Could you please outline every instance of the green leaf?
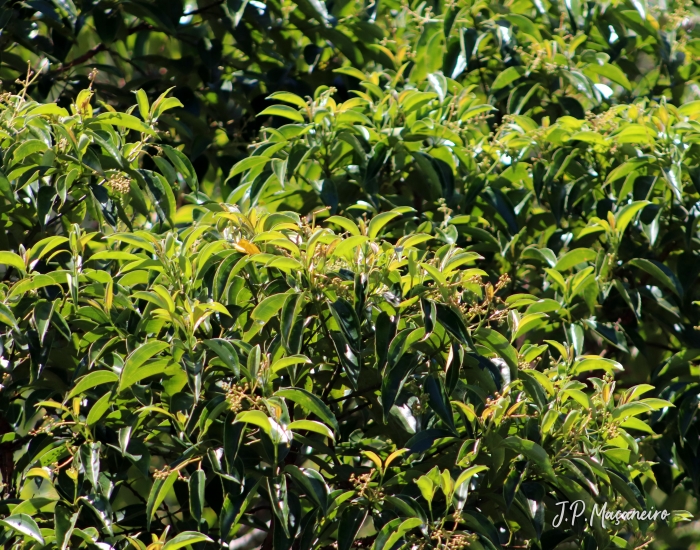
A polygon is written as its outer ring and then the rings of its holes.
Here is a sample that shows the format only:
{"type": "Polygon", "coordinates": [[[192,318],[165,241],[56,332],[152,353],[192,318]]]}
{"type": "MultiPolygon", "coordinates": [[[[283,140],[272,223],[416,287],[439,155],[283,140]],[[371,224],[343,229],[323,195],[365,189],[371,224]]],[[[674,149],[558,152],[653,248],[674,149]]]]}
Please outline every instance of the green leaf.
{"type": "Polygon", "coordinates": [[[473,466],[463,471],[456,480],[454,488],[456,492],[462,484],[470,480],[473,476],[478,474],[489,469],[489,467],[484,465],[476,465],[478,466],[473,466]]]}
{"type": "Polygon", "coordinates": [[[325,480],[319,472],[310,468],[301,469],[293,465],[287,465],[284,470],[289,473],[294,481],[298,483],[303,489],[307,496],[311,498],[315,503],[325,513],[327,513],[328,507],[328,502],[329,490],[325,480]]]}
{"type": "Polygon", "coordinates": [[[518,356],[517,352],[510,344],[507,338],[496,331],[488,328],[481,328],[474,335],[477,341],[495,353],[505,361],[509,368],[511,373],[511,379],[517,378],[518,366],[518,356]]]}
{"type": "Polygon", "coordinates": [[[557,271],[567,271],[577,265],[595,260],[597,256],[597,252],[588,248],[578,248],[570,251],[559,259],[554,267],[557,271]]]}
{"type": "Polygon", "coordinates": [[[326,425],[319,422],[308,420],[297,420],[290,423],[287,428],[293,431],[304,430],[314,432],[322,435],[332,440],[336,438],[333,433],[326,425]]]}
{"type": "Polygon", "coordinates": [[[233,177],[239,174],[253,169],[260,168],[264,167],[269,161],[270,163],[270,158],[266,156],[252,156],[244,159],[234,165],[229,174],[229,178],[233,177]]]}
{"type": "Polygon", "coordinates": [[[106,112],[96,116],[93,120],[96,122],[133,130],[150,135],[155,135],[155,132],[143,122],[132,115],[118,112],[106,112]]]}
{"type": "Polygon", "coordinates": [[[350,550],[361,527],[367,516],[367,509],[362,509],[358,507],[347,507],[341,515],[338,530],[338,550],[350,550]]]}
{"type": "Polygon", "coordinates": [[[528,313],[524,315],[518,324],[516,332],[513,335],[511,341],[515,341],[521,336],[532,330],[534,330],[546,324],[546,320],[549,316],[545,313],[541,312],[537,312],[533,313],[528,313]]]}
{"type": "Polygon", "coordinates": [[[54,307],[54,302],[49,302],[45,300],[39,300],[35,305],[33,313],[34,323],[39,335],[40,342],[43,343],[50,324],[54,307]]]}
{"type": "Polygon", "coordinates": [[[590,410],[591,406],[590,400],[587,395],[583,392],[579,390],[573,389],[566,389],[561,392],[562,402],[565,402],[565,397],[570,397],[581,405],[586,410],[590,410]]]}
{"type": "Polygon", "coordinates": [[[334,415],[328,407],[320,398],[304,389],[300,388],[282,388],[273,395],[288,399],[299,405],[308,411],[314,414],[326,424],[330,426],[337,433],[339,429],[338,423],[334,415]]]}
{"type": "Polygon", "coordinates": [[[382,228],[386,226],[391,220],[401,215],[399,212],[394,211],[390,211],[381,213],[373,217],[370,222],[368,228],[368,236],[370,240],[375,240],[382,228]]]}
{"type": "Polygon", "coordinates": [[[473,349],[473,343],[471,337],[461,316],[456,313],[447,305],[439,303],[435,303],[437,319],[444,328],[453,336],[468,348],[473,349]]]}
{"type": "Polygon", "coordinates": [[[656,279],[667,288],[676,294],[679,298],[683,298],[683,288],[676,276],[668,267],[654,260],[649,260],[640,258],[636,258],[629,261],[628,264],[641,269],[656,279]]]}
{"type": "Polygon", "coordinates": [[[610,140],[604,136],[596,132],[590,131],[581,131],[575,133],[570,137],[570,141],[580,141],[597,145],[601,145],[608,146],[610,140]]]}
{"type": "Polygon", "coordinates": [[[235,349],[231,343],[224,339],[217,338],[213,339],[205,340],[202,343],[215,353],[234,374],[237,378],[240,377],[240,367],[238,355],[235,349]]]}
{"type": "Polygon", "coordinates": [[[607,63],[600,65],[596,63],[592,63],[587,66],[585,70],[604,77],[616,84],[618,84],[627,90],[632,90],[631,85],[627,77],[624,73],[618,66],[607,63]]]}
{"type": "Polygon", "coordinates": [[[369,240],[367,236],[361,235],[353,235],[353,236],[343,239],[335,248],[332,253],[333,256],[337,256],[343,258],[353,257],[357,248],[369,240]]]}
{"type": "Polygon", "coordinates": [[[440,380],[434,375],[426,377],[424,385],[424,392],[428,395],[430,407],[434,410],[442,421],[446,423],[451,430],[456,433],[454,424],[453,413],[449,401],[446,396],[444,388],[440,380]]]}
{"type": "Polygon", "coordinates": [[[41,259],[50,252],[68,241],[67,237],[57,236],[53,236],[42,239],[32,246],[28,254],[28,261],[30,270],[33,268],[37,261],[41,259]]]}
{"type": "Polygon", "coordinates": [[[520,67],[510,67],[502,71],[498,75],[491,85],[491,90],[496,91],[509,85],[520,78],[524,73],[524,68],[520,67]]]}
{"type": "Polygon", "coordinates": [[[29,110],[28,115],[37,116],[41,115],[46,116],[52,116],[65,117],[69,115],[68,111],[54,103],[47,103],[45,104],[41,104],[34,107],[29,110]]]}
{"type": "Polygon", "coordinates": [[[641,511],[645,509],[647,505],[644,498],[637,487],[634,482],[614,471],[608,468],[607,470],[612,487],[620,494],[624,497],[628,504],[637,510],[641,511]]]}
{"type": "Polygon", "coordinates": [[[146,510],[147,522],[147,529],[150,529],[151,522],[161,504],[173,486],[178,477],[178,472],[176,471],[171,473],[165,478],[161,478],[155,479],[151,488],[147,502],[146,510]]]}
{"type": "Polygon", "coordinates": [[[639,124],[630,124],[612,137],[615,142],[621,144],[631,143],[642,144],[652,144],[657,134],[655,130],[647,126],[639,124]]]}
{"type": "Polygon", "coordinates": [[[323,24],[331,18],[327,10],[326,5],[324,0],[302,0],[296,4],[305,14],[311,18],[315,19],[323,24]]]}
{"type": "MultiPolygon", "coordinates": [[[[182,177],[189,187],[193,191],[198,189],[198,181],[196,172],[188,157],[186,156],[180,151],[168,145],[161,145],[162,148],[166,155],[177,171],[182,177]]],[[[176,98],[167,98],[166,102],[176,98]]]]}
{"type": "Polygon", "coordinates": [[[614,372],[624,370],[621,364],[613,360],[596,356],[580,356],[576,361],[573,368],[573,374],[578,375],[584,372],[587,372],[595,370],[603,370],[610,374],[614,374],[614,372]]]}
{"type": "Polygon", "coordinates": [[[18,326],[17,321],[14,315],[10,309],[4,304],[0,303],[0,322],[1,322],[18,330],[18,326]]]}
{"type": "Polygon", "coordinates": [[[35,275],[30,279],[24,279],[18,282],[13,286],[9,296],[10,298],[49,286],[57,285],[58,283],[51,277],[47,275],[35,275]]]}
{"type": "Polygon", "coordinates": [[[109,260],[128,261],[137,261],[147,259],[142,256],[123,251],[118,251],[107,250],[94,253],[87,261],[109,260]]]}
{"type": "Polygon", "coordinates": [[[251,314],[251,318],[264,324],[272,318],[283,306],[288,296],[285,292],[267,297],[255,307],[251,314]]]}
{"type": "MultiPolygon", "coordinates": [[[[391,409],[395,403],[397,397],[401,392],[406,381],[418,364],[417,355],[404,355],[394,363],[392,363],[389,372],[382,377],[382,385],[381,392],[383,416],[385,422],[388,422],[391,409]]],[[[408,328],[406,332],[411,331],[408,328]]]]}
{"type": "Polygon", "coordinates": [[[629,403],[619,406],[613,410],[612,418],[614,419],[623,418],[624,419],[632,417],[648,412],[668,407],[675,407],[672,403],[666,400],[660,399],[645,399],[640,401],[629,403]]]}
{"type": "Polygon", "coordinates": [[[304,122],[304,118],[302,114],[297,110],[287,106],[283,105],[274,105],[268,107],[261,112],[257,115],[258,117],[263,116],[277,116],[295,121],[296,122],[304,122]]]}
{"type": "Polygon", "coordinates": [[[256,254],[251,257],[251,261],[255,263],[260,263],[269,268],[276,268],[287,273],[302,271],[303,267],[301,263],[293,258],[268,254],[256,254]]]}
{"type": "Polygon", "coordinates": [[[247,494],[245,498],[240,506],[240,509],[234,519],[232,526],[238,525],[243,516],[247,512],[248,508],[258,495],[258,489],[266,479],[265,477],[260,477],[253,486],[247,494]]]}
{"type": "Polygon", "coordinates": [[[386,312],[382,310],[377,317],[375,325],[375,352],[377,359],[377,366],[381,371],[387,362],[389,355],[388,355],[391,343],[396,334],[396,324],[386,312]]]}
{"type": "Polygon", "coordinates": [[[6,251],[0,251],[0,264],[15,268],[22,274],[26,273],[26,268],[23,259],[18,255],[12,252],[6,251]]]}
{"type": "Polygon", "coordinates": [[[201,533],[193,531],[186,531],[179,534],[167,542],[162,546],[162,550],[177,550],[186,546],[190,546],[202,542],[214,543],[214,541],[207,536],[201,533]]]}
{"type": "MultiPolygon", "coordinates": [[[[23,501],[15,507],[12,510],[14,514],[28,514],[30,517],[36,515],[41,510],[49,505],[53,505],[56,501],[55,499],[40,497],[35,497],[23,501]]],[[[50,479],[49,474],[43,469],[41,476],[45,479],[50,479]]],[[[34,476],[27,473],[27,478],[34,476]]]]}
{"type": "Polygon", "coordinates": [[[204,497],[204,491],[206,483],[206,476],[204,470],[198,469],[192,474],[191,473],[188,485],[189,487],[189,500],[190,512],[198,524],[202,523],[202,516],[205,504],[204,497]]]}
{"type": "Polygon", "coordinates": [[[140,115],[144,121],[149,120],[150,116],[150,107],[148,98],[146,92],[142,89],[140,89],[135,92],[140,115]]]}
{"type": "Polygon", "coordinates": [[[286,538],[290,538],[289,525],[289,515],[290,513],[288,501],[288,494],[286,476],[280,475],[272,478],[266,477],[268,492],[272,509],[279,520],[279,524],[275,525],[281,525],[284,531],[286,538]]]}
{"type": "Polygon", "coordinates": [[[154,119],[158,119],[163,112],[170,109],[179,107],[182,108],[183,106],[179,99],[172,97],[167,97],[170,92],[174,89],[174,87],[170,87],[161,94],[154,102],[151,107],[151,117],[154,119]]]}
{"type": "Polygon", "coordinates": [[[270,368],[271,372],[275,373],[288,367],[300,364],[312,364],[311,360],[307,357],[303,355],[294,355],[292,356],[284,357],[279,359],[272,364],[270,368]]]}
{"type": "Polygon", "coordinates": [[[358,80],[363,81],[367,79],[367,75],[358,69],[354,67],[350,66],[343,66],[345,67],[340,67],[332,70],[334,73],[343,74],[354,78],[358,80]]]}
{"type": "Polygon", "coordinates": [[[115,382],[119,380],[119,376],[112,371],[102,370],[89,373],[77,380],[75,385],[68,395],[64,398],[64,403],[68,401],[72,398],[85,392],[95,387],[103,384],[115,382]]]}
{"type": "Polygon", "coordinates": [[[346,230],[350,235],[355,236],[360,235],[360,231],[356,223],[352,220],[348,218],[341,216],[331,216],[324,221],[327,223],[331,223],[336,225],[346,230]]]}
{"type": "Polygon", "coordinates": [[[43,141],[35,139],[31,139],[23,142],[15,151],[13,157],[14,163],[19,163],[29,156],[35,153],[42,153],[48,150],[48,146],[43,141]]]}
{"type": "Polygon", "coordinates": [[[419,168],[425,187],[426,198],[430,200],[436,200],[442,196],[443,192],[443,186],[439,172],[435,163],[431,156],[421,151],[413,151],[411,154],[419,168]]]}
{"type": "Polygon", "coordinates": [[[144,365],[147,361],[157,354],[169,347],[169,343],[157,341],[150,341],[140,346],[129,355],[126,360],[120,376],[118,392],[120,392],[141,380],[149,376],[163,372],[167,365],[160,361],[151,365],[144,365]]]}
{"type": "Polygon", "coordinates": [[[275,100],[282,101],[286,102],[301,108],[305,108],[307,104],[305,100],[299,96],[290,92],[279,91],[281,92],[275,92],[270,95],[266,98],[270,100],[275,100]]]}
{"type": "Polygon", "coordinates": [[[292,293],[287,296],[281,310],[280,327],[282,344],[287,352],[291,354],[299,354],[301,350],[303,337],[303,319],[298,319],[297,317],[300,304],[303,303],[302,294],[292,293]]]}
{"type": "Polygon", "coordinates": [[[645,422],[639,419],[633,417],[625,420],[619,425],[622,427],[628,429],[634,429],[652,435],[656,435],[653,429],[645,422]]]}
{"type": "Polygon", "coordinates": [[[272,433],[272,428],[269,417],[261,411],[255,410],[240,412],[235,418],[235,422],[239,422],[252,424],[260,428],[270,437],[272,433]]]}
{"type": "Polygon", "coordinates": [[[8,516],[3,519],[0,519],[0,524],[15,531],[20,534],[29,537],[43,545],[44,541],[39,528],[35,521],[29,516],[25,514],[16,514],[8,516]]]}
{"type": "Polygon", "coordinates": [[[541,446],[534,442],[529,440],[524,440],[517,436],[509,436],[503,440],[503,444],[507,447],[523,455],[537,465],[540,470],[550,482],[556,483],[556,476],[550,462],[546,451],[541,446]]]}
{"type": "Polygon", "coordinates": [[[100,452],[101,446],[99,442],[95,443],[84,443],[80,448],[80,459],[85,472],[85,475],[92,485],[94,491],[99,487],[100,463],[100,452]]]}
{"type": "Polygon", "coordinates": [[[174,226],[173,217],[176,212],[176,200],[171,185],[161,174],[149,170],[140,169],[136,173],[147,189],[152,197],[156,212],[161,220],[169,222],[171,226],[174,226]]]}
{"type": "Polygon", "coordinates": [[[354,350],[359,350],[361,345],[361,332],[360,321],[355,310],[345,299],[340,298],[331,304],[331,312],[341,329],[344,335],[347,339],[354,350]]]}
{"type": "Polygon", "coordinates": [[[392,525],[390,537],[381,545],[379,543],[375,544],[376,550],[392,549],[396,543],[404,537],[409,531],[422,525],[422,520],[418,518],[410,518],[403,521],[395,528],[392,525]]]}
{"type": "Polygon", "coordinates": [[[615,214],[615,229],[619,236],[623,234],[627,226],[632,220],[637,213],[651,203],[645,200],[635,201],[626,205],[615,214]]]}
{"type": "Polygon", "coordinates": [[[484,104],[480,105],[473,106],[469,108],[460,116],[460,120],[464,122],[468,121],[470,119],[488,112],[492,111],[497,110],[493,105],[484,104]]]}
{"type": "Polygon", "coordinates": [[[87,424],[91,426],[97,423],[106,413],[112,405],[113,398],[112,394],[108,392],[95,402],[91,408],[86,419],[87,424]]]}
{"type": "Polygon", "coordinates": [[[71,536],[74,530],[79,515],[79,511],[72,514],[69,508],[61,502],[57,502],[54,511],[54,522],[56,542],[60,550],[66,550],[69,546],[71,536]]]}

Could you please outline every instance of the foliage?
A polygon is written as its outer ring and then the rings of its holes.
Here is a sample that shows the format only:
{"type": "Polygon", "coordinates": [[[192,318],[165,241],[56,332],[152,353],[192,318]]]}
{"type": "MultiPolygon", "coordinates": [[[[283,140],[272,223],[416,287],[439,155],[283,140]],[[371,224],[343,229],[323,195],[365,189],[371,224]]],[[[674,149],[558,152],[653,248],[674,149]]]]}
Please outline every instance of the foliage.
{"type": "Polygon", "coordinates": [[[585,112],[648,97],[665,97],[678,107],[693,96],[697,79],[700,31],[695,27],[692,3],[672,1],[663,4],[642,0],[608,3],[525,1],[510,2],[454,2],[271,0],[263,3],[244,0],[131,0],[127,2],[55,0],[29,3],[0,1],[0,77],[7,85],[25,74],[27,61],[48,63],[30,92],[38,100],[55,101],[66,108],[87,84],[90,71],[100,69],[96,90],[120,111],[132,104],[132,93],[143,87],[152,101],[172,85],[184,107],[165,116],[202,178],[218,185],[255,137],[262,121],[255,116],[266,107],[265,96],[283,90],[310,97],[320,85],[338,87],[342,100],[373,72],[391,72],[392,85],[420,86],[437,70],[466,88],[476,86],[482,103],[491,103],[498,108],[497,116],[532,113],[553,120],[565,114],[583,119],[585,112]]]}
{"type": "Polygon", "coordinates": [[[691,362],[698,356],[700,316],[697,278],[700,273],[697,210],[700,197],[699,101],[677,108],[664,101],[617,106],[581,121],[567,115],[542,126],[526,115],[507,116],[493,134],[478,118],[492,109],[467,90],[437,74],[426,89],[382,92],[376,81],[366,83],[371,92],[337,105],[328,90],[302,108],[300,99],[290,95],[276,96],[300,107],[282,113],[296,123],[265,131],[265,138],[249,157],[234,167],[232,177],[241,179],[233,198],[251,204],[314,194],[333,211],[370,215],[393,206],[410,204],[423,211],[404,231],[435,231],[448,241],[485,254],[487,263],[481,264],[493,279],[508,272],[513,292],[526,292],[547,302],[541,308],[560,329],[559,338],[575,346],[577,352],[605,353],[630,367],[625,375],[629,383],[650,381],[660,387],[660,396],[677,402],[678,409],[652,417],[662,437],[657,440],[656,478],[670,495],[680,482],[697,494],[700,484],[698,445],[695,420],[697,393],[691,362]],[[679,464],[689,477],[677,479],[672,469],[679,464]]]}
{"type": "Polygon", "coordinates": [[[275,548],[327,548],[334,541],[348,549],[356,537],[379,550],[399,542],[424,548],[491,548],[528,541],[548,547],[564,539],[635,546],[639,527],[631,522],[608,528],[547,529],[561,500],[613,503],[620,496],[633,508],[646,505],[645,486],[653,486],[645,434],[651,430],[637,416],[671,406],[668,401],[642,397],[652,386],[636,386],[615,397],[611,374],[623,367],[613,360],[577,353],[573,345],[531,343],[529,333],[552,330],[535,297],[508,293],[506,276],[494,286],[484,281],[478,255],[427,233],[397,237],[388,224],[412,216],[410,209],[393,210],[359,225],[346,218],[329,218],[339,233],[288,213],[242,212],[223,204],[217,211],[205,211],[196,225],[160,236],[147,233],[87,233],[74,224],[67,237],[53,237],[35,247],[57,251],[40,267],[27,261],[17,280],[3,288],[4,357],[7,362],[1,408],[16,429],[3,439],[8,444],[32,436],[7,473],[15,499],[5,501],[5,542],[24,537],[30,545],[90,544],[99,539],[121,548],[145,531],[161,532],[166,524],[180,534],[199,532],[226,544],[250,527],[268,532],[265,544],[275,548]]]}
{"type": "MultiPolygon", "coordinates": [[[[172,223],[176,208],[175,193],[179,193],[179,186],[192,185],[193,191],[197,184],[192,164],[181,152],[167,145],[158,147],[159,157],[154,160],[170,180],[150,170],[141,169],[139,161],[156,136],[157,120],[164,111],[181,105],[179,101],[164,94],[150,106],[143,92],[139,93],[141,120],[132,114],[105,108],[97,115],[90,103],[94,91],[88,88],[80,93],[70,112],[55,104],[43,104],[26,100],[24,95],[4,95],[0,103],[0,138],[2,142],[2,171],[0,175],[2,246],[4,250],[24,251],[42,237],[66,233],[71,224],[88,219],[115,226],[120,220],[131,228],[135,215],[149,218],[154,204],[160,223],[172,223]],[[129,134],[138,136],[138,140],[130,141],[129,134]]],[[[31,259],[38,261],[42,256],[31,259]]]]}
{"type": "Polygon", "coordinates": [[[698,204],[700,193],[697,8],[684,2],[444,2],[250,1],[0,2],[0,276],[3,387],[0,391],[0,474],[10,496],[0,503],[3,544],[61,546],[213,547],[215,540],[268,548],[351,548],[433,547],[634,548],[653,535],[656,548],[687,548],[698,536],[669,522],[553,529],[557,500],[585,499],[618,507],[695,508],[700,486],[697,362],[700,352],[698,204]]]}

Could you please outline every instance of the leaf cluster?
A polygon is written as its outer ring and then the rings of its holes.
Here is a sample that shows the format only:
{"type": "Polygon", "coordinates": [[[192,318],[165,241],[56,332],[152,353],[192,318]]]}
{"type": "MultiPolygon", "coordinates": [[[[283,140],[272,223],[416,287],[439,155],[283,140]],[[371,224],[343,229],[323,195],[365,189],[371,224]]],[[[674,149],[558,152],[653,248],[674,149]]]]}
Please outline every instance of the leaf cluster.
{"type": "Polygon", "coordinates": [[[553,340],[538,346],[523,337],[542,327],[547,315],[535,309],[544,301],[507,292],[507,277],[492,285],[478,266],[482,256],[455,245],[439,234],[394,236],[397,225],[416,215],[410,208],[392,210],[363,223],[336,216],[320,226],[293,213],[222,206],[206,208],[197,224],[158,236],[145,232],[87,234],[75,224],[68,235],[35,246],[56,251],[46,263],[51,275],[36,273],[32,265],[2,291],[3,356],[7,357],[1,397],[5,418],[15,427],[2,438],[17,451],[11,469],[2,471],[6,489],[15,499],[5,500],[4,541],[22,538],[36,546],[94,545],[99,539],[114,547],[145,545],[140,532],[180,532],[166,547],[215,539],[227,544],[249,532],[260,533],[273,548],[326,548],[335,541],[349,549],[355,539],[379,549],[401,546],[497,548],[507,544],[553,545],[564,540],[620,545],[646,527],[633,522],[611,528],[580,522],[565,529],[547,529],[562,500],[645,505],[645,479],[654,479],[645,457],[644,434],[652,431],[637,416],[673,406],[666,400],[639,397],[654,388],[640,385],[616,396],[611,375],[623,368],[619,363],[560,344],[562,325],[555,322],[545,327],[553,340]]]}

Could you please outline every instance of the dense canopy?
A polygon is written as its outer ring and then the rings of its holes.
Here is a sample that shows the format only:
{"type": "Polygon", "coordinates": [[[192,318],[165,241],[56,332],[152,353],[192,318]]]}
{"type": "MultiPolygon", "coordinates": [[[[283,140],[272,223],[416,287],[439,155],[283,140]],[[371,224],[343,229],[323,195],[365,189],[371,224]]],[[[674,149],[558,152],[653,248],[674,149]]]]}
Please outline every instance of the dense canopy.
{"type": "Polygon", "coordinates": [[[398,549],[685,550],[700,542],[694,517],[700,488],[700,383],[700,233],[700,30],[693,2],[547,2],[248,0],[0,1],[0,543],[9,548],[191,549],[398,549]],[[575,521],[558,517],[563,503],[581,500],[587,512],[575,521]],[[668,517],[647,520],[629,511],[669,510],[668,517]],[[610,517],[588,519],[604,505],[610,517]]]}

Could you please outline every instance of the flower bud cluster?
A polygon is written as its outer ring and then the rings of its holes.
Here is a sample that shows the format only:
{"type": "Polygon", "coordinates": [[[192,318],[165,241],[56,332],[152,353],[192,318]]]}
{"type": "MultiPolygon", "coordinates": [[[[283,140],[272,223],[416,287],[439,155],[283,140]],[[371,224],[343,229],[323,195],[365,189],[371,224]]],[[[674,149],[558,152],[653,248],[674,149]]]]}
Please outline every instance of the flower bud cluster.
{"type": "Polygon", "coordinates": [[[358,496],[361,497],[365,496],[365,494],[369,486],[374,470],[373,468],[370,472],[356,476],[352,473],[349,480],[355,487],[358,492],[358,496]]]}
{"type": "Polygon", "coordinates": [[[243,408],[244,401],[248,401],[252,408],[259,408],[262,404],[262,397],[247,394],[250,390],[249,384],[246,381],[245,383],[228,386],[226,395],[226,399],[229,405],[229,410],[235,413],[240,412],[243,408]]]}
{"type": "Polygon", "coordinates": [[[107,181],[107,183],[111,189],[120,194],[127,194],[130,189],[130,178],[125,175],[126,174],[118,173],[111,176],[107,181]]]}

